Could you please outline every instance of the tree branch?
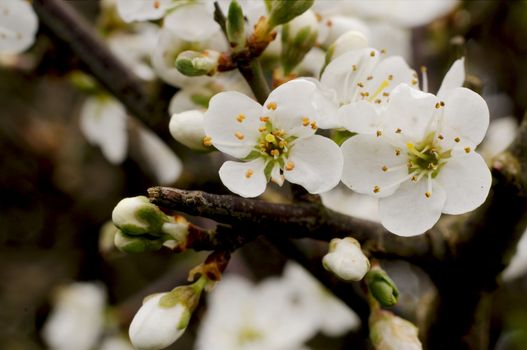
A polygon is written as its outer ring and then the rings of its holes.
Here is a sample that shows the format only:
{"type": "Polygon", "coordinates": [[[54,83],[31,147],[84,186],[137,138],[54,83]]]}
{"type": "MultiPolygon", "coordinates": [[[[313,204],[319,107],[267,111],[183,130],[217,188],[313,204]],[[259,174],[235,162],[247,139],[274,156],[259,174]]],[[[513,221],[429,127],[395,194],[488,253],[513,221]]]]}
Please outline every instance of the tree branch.
{"type": "Polygon", "coordinates": [[[210,218],[222,223],[234,225],[251,226],[253,231],[265,232],[265,236],[282,236],[292,238],[311,238],[328,242],[331,238],[351,236],[357,239],[362,244],[364,249],[378,257],[387,258],[405,258],[415,263],[424,264],[431,263],[439,257],[445,254],[445,248],[442,240],[436,238],[429,232],[423,235],[411,238],[399,237],[387,231],[380,225],[372,222],[351,217],[332,211],[317,203],[280,204],[228,195],[216,195],[198,191],[189,191],[163,187],[152,187],[148,191],[151,201],[161,207],[210,218]]]}
{"type": "Polygon", "coordinates": [[[111,93],[126,106],[129,112],[146,124],[154,129],[161,124],[166,125],[166,104],[156,103],[148,98],[141,82],[108,48],[105,44],[96,34],[88,22],[74,10],[70,4],[62,0],[33,0],[34,8],[42,24],[49,29],[61,40],[67,44],[86,66],[88,71],[111,93]]]}

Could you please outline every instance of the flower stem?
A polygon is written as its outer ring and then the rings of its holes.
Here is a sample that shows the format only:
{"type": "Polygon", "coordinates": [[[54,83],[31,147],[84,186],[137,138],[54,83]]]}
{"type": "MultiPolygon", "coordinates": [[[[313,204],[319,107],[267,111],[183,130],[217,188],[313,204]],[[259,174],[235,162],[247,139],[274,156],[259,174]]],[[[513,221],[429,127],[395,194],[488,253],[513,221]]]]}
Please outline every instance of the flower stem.
{"type": "Polygon", "coordinates": [[[238,66],[239,70],[245,79],[248,83],[256,98],[259,103],[263,104],[267,98],[270,92],[270,90],[266,80],[260,63],[257,59],[253,59],[248,66],[238,66]]]}

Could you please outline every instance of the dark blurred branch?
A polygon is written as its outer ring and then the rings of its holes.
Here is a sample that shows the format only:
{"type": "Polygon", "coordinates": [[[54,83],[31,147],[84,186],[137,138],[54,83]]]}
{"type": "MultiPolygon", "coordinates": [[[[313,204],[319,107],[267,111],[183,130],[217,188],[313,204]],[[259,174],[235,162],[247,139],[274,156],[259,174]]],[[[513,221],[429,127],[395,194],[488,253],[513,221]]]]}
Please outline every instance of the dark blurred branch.
{"type": "Polygon", "coordinates": [[[489,317],[490,309],[485,301],[488,294],[497,288],[497,280],[501,272],[508,264],[514,250],[527,225],[527,119],[524,119],[516,139],[509,149],[494,159],[492,167],[494,182],[491,192],[485,203],[477,210],[468,216],[465,221],[458,222],[447,231],[446,238],[451,247],[452,256],[435,269],[430,271],[433,279],[437,286],[439,299],[437,307],[432,313],[433,323],[430,330],[429,345],[431,349],[469,349],[484,348],[487,343],[488,329],[481,330],[481,326],[489,325],[484,321],[489,317]]]}
{"type": "Polygon", "coordinates": [[[189,191],[163,187],[153,187],[148,190],[151,201],[161,207],[210,218],[225,224],[247,226],[252,227],[252,231],[265,232],[265,236],[273,236],[295,238],[311,238],[326,241],[336,237],[352,236],[363,244],[363,248],[378,257],[389,258],[405,258],[416,263],[425,264],[444,254],[443,240],[437,239],[432,239],[433,235],[429,232],[423,235],[411,238],[399,237],[389,232],[380,225],[369,221],[355,218],[334,212],[317,203],[310,203],[280,204],[228,195],[216,195],[198,191],[189,191]]]}
{"type": "Polygon", "coordinates": [[[129,112],[149,126],[154,127],[160,125],[161,121],[166,120],[166,111],[163,104],[156,103],[149,99],[141,82],[108,48],[106,44],[97,36],[92,26],[81,16],[65,0],[34,0],[33,4],[42,24],[49,29],[60,39],[67,44],[86,66],[88,71],[111,93],[126,106],[129,112]]]}

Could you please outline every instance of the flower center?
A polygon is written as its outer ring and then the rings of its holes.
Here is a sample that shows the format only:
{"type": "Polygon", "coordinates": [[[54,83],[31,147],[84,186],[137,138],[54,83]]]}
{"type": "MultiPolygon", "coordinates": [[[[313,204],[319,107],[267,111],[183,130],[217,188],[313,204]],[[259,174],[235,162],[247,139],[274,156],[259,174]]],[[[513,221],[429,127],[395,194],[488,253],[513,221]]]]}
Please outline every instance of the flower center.
{"type": "MultiPolygon", "coordinates": [[[[409,160],[408,163],[408,170],[409,174],[413,174],[419,178],[425,175],[430,175],[433,179],[437,176],[442,167],[446,164],[446,160],[451,157],[451,151],[442,151],[441,147],[434,143],[434,134],[432,133],[426,137],[424,141],[417,145],[411,143],[407,143],[407,152],[409,160]]],[[[416,181],[413,177],[412,180],[416,181]]]]}
{"type": "Polygon", "coordinates": [[[284,130],[274,127],[268,117],[261,117],[260,119],[263,124],[259,129],[260,135],[256,148],[257,151],[262,155],[271,157],[276,160],[277,160],[283,156],[287,156],[291,143],[296,137],[287,135],[284,130]]]}

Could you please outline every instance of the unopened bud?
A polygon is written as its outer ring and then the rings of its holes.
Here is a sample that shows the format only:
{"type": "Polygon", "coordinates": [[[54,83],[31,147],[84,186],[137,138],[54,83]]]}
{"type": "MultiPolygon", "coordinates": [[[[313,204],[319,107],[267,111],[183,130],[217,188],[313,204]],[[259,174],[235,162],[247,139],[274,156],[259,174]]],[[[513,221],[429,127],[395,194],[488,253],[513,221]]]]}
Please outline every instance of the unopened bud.
{"type": "Polygon", "coordinates": [[[180,113],[176,113],[172,115],[169,125],[169,129],[171,134],[175,140],[194,150],[206,151],[212,149],[203,144],[203,139],[206,137],[203,124],[204,116],[204,112],[197,110],[190,110],[180,113]]]}
{"type": "Polygon", "coordinates": [[[364,34],[358,31],[352,30],[341,35],[337,39],[329,48],[326,55],[326,63],[328,63],[332,60],[336,58],[344,53],[349,51],[356,50],[368,47],[368,41],[364,34]]]}
{"type": "Polygon", "coordinates": [[[226,22],[226,31],[227,37],[233,51],[235,52],[243,48],[244,48],[246,40],[245,29],[245,20],[243,12],[241,7],[236,0],[232,0],[229,7],[226,22]]]}
{"type": "Polygon", "coordinates": [[[289,74],[295,66],[300,63],[309,50],[315,45],[318,33],[318,22],[315,14],[312,10],[308,10],[302,14],[283,26],[282,31],[282,54],[281,59],[285,74],[289,74]]]}
{"type": "Polygon", "coordinates": [[[369,320],[370,328],[370,339],[373,345],[376,350],[418,350],[422,349],[422,345],[418,337],[418,328],[411,323],[397,316],[390,312],[379,309],[373,310],[369,320]]]}
{"type": "Polygon", "coordinates": [[[349,236],[343,239],[334,238],[329,245],[329,251],[323,258],[322,262],[325,269],[332,272],[341,279],[348,281],[358,281],[362,279],[368,271],[370,267],[370,263],[367,257],[363,253],[358,242],[349,236]]]}
{"type": "Polygon", "coordinates": [[[218,64],[218,60],[220,53],[212,50],[207,50],[200,52],[188,50],[180,53],[176,58],[175,65],[179,72],[187,76],[194,76],[213,75],[216,71],[218,64]]]}
{"type": "Polygon", "coordinates": [[[378,266],[374,266],[366,275],[365,279],[369,290],[371,294],[381,305],[385,307],[389,307],[394,306],[397,302],[399,294],[397,287],[391,278],[387,274],[387,273],[378,266]]]}
{"type": "Polygon", "coordinates": [[[139,235],[148,234],[156,236],[160,236],[163,235],[162,228],[163,224],[170,221],[169,217],[160,210],[157,206],[153,204],[144,196],[137,196],[123,199],[117,204],[112,213],[112,219],[114,224],[124,233],[128,235],[139,235]]]}
{"type": "Polygon", "coordinates": [[[274,28],[278,25],[283,24],[289,22],[309,9],[313,4],[315,0],[273,0],[271,6],[269,21],[270,28],[274,28]]]}
{"type": "Polygon", "coordinates": [[[192,313],[199,303],[201,293],[207,282],[206,278],[202,277],[196,283],[186,286],[181,286],[174,289],[170,292],[157,294],[145,298],[143,305],[136,314],[130,325],[129,331],[129,335],[133,345],[140,350],[146,350],[161,349],[167,347],[178,339],[185,331],[189,323],[192,313]]]}
{"type": "Polygon", "coordinates": [[[118,230],[114,237],[114,243],[117,248],[121,251],[127,253],[139,253],[143,252],[159,250],[163,245],[165,241],[164,239],[152,239],[146,238],[139,236],[130,236],[123,233],[122,231],[118,230]]]}

